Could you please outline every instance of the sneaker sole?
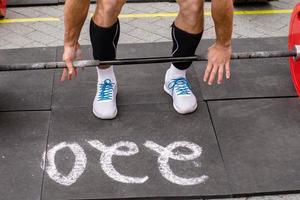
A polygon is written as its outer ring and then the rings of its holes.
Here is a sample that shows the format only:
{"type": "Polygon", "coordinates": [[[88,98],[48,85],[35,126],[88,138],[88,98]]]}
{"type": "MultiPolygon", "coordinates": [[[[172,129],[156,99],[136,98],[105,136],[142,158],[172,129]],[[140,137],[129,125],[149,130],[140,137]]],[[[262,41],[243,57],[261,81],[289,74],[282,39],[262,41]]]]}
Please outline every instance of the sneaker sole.
{"type": "Polygon", "coordinates": [[[96,118],[104,120],[111,120],[116,118],[117,114],[117,109],[115,112],[113,116],[108,118],[104,118],[97,115],[93,107],[93,113],[96,118]]]}
{"type": "Polygon", "coordinates": [[[173,106],[176,111],[177,112],[181,114],[189,114],[195,112],[197,108],[197,104],[193,107],[193,111],[189,112],[185,113],[187,112],[181,112],[180,109],[178,109],[176,105],[174,103],[172,95],[166,86],[165,84],[164,86],[164,91],[170,96],[171,96],[173,102],[173,106]]]}

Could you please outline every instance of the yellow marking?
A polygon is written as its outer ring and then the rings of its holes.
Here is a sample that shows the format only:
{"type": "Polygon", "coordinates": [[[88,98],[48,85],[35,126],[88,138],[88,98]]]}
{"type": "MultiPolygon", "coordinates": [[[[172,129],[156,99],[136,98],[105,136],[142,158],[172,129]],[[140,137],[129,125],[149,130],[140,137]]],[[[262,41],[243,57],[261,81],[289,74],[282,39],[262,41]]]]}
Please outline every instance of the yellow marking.
{"type": "Polygon", "coordinates": [[[272,14],[287,14],[292,13],[293,10],[254,10],[252,11],[234,11],[234,14],[237,15],[257,15],[272,14]]]}
{"type": "MultiPolygon", "coordinates": [[[[179,14],[176,12],[172,12],[168,13],[157,13],[141,14],[123,14],[119,15],[119,18],[125,18],[123,19],[130,18],[147,18],[164,17],[175,17],[179,14]]],[[[209,16],[212,14],[209,12],[205,12],[204,14],[205,16],[209,16]]]]}
{"type": "MultiPolygon", "coordinates": [[[[234,11],[234,15],[259,15],[278,14],[288,14],[292,13],[293,10],[288,9],[290,10],[250,10],[238,11],[234,11]]],[[[134,14],[122,14],[118,17],[122,19],[135,18],[146,18],[165,17],[176,17],[178,13],[176,12],[171,12],[167,13],[152,13],[146,14],[148,13],[134,14]]],[[[11,23],[16,23],[33,22],[37,22],[56,21],[60,21],[60,18],[50,17],[48,18],[27,18],[7,19],[0,19],[0,24],[11,23]]],[[[204,14],[206,16],[211,16],[211,12],[210,12],[205,11],[204,14]]]]}
{"type": "Polygon", "coordinates": [[[39,22],[54,21],[60,21],[60,19],[58,18],[51,17],[49,18],[25,18],[9,19],[2,19],[0,20],[0,24],[13,23],[17,23],[32,22],[39,22]]]}
{"type": "MultiPolygon", "coordinates": [[[[176,12],[172,12],[168,13],[160,13],[142,14],[122,14],[118,17],[121,18],[125,18],[123,19],[130,18],[145,18],[164,17],[176,17],[178,13],[176,12]]],[[[292,10],[255,10],[251,11],[234,11],[234,15],[256,15],[273,14],[283,14],[292,13],[292,10]]],[[[204,12],[204,15],[207,16],[211,16],[211,12],[204,12]]]]}

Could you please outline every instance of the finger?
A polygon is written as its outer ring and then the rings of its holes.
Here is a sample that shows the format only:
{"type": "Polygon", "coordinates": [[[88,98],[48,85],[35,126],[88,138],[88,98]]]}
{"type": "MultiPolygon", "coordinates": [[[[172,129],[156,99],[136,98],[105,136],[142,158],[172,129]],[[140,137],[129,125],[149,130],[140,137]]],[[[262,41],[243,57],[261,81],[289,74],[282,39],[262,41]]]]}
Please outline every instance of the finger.
{"type": "Polygon", "coordinates": [[[77,68],[74,68],[75,77],[79,76],[78,75],[78,71],[77,68]]]}
{"type": "Polygon", "coordinates": [[[68,74],[68,80],[72,80],[72,75],[70,74],[68,74]]]}
{"type": "Polygon", "coordinates": [[[218,71],[218,67],[219,69],[218,65],[214,65],[214,66],[210,74],[210,77],[208,83],[210,85],[212,85],[214,81],[216,75],[218,71]]]}
{"type": "Polygon", "coordinates": [[[224,70],[224,66],[222,65],[219,66],[218,75],[218,79],[217,83],[220,84],[222,83],[223,79],[224,70]]]}
{"type": "Polygon", "coordinates": [[[226,74],[226,78],[229,79],[230,79],[231,74],[230,69],[230,61],[227,61],[225,66],[226,74]]]}
{"type": "Polygon", "coordinates": [[[65,81],[65,80],[67,76],[67,69],[65,68],[64,67],[61,78],[61,82],[65,81]]]}
{"type": "Polygon", "coordinates": [[[206,68],[203,81],[206,82],[207,82],[208,79],[213,66],[211,63],[208,63],[206,68]]]}
{"type": "MultiPolygon", "coordinates": [[[[76,54],[75,59],[78,60],[82,60],[82,58],[83,58],[81,49],[77,49],[76,52],[76,54]]],[[[75,68],[74,69],[75,76],[78,76],[78,70],[79,69],[75,68]]]]}
{"type": "Polygon", "coordinates": [[[74,69],[72,60],[68,59],[65,61],[68,69],[68,74],[71,75],[74,73],[74,69]]]}
{"type": "Polygon", "coordinates": [[[72,79],[72,75],[74,75],[74,70],[75,72],[72,61],[68,59],[67,61],[66,59],[66,63],[68,70],[68,80],[71,80],[72,79]]]}

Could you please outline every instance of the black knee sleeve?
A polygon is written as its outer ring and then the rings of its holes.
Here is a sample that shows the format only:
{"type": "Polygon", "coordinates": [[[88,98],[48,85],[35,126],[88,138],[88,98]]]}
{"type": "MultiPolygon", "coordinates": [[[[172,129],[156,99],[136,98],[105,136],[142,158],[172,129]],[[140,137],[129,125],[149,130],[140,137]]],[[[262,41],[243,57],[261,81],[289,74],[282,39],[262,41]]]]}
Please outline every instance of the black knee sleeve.
{"type": "MultiPolygon", "coordinates": [[[[192,34],[184,31],[176,27],[174,23],[173,22],[172,28],[172,32],[173,46],[172,55],[173,57],[192,56],[194,55],[197,48],[202,37],[203,32],[202,32],[198,34],[192,34]]],[[[179,63],[173,62],[173,65],[177,68],[181,70],[185,70],[185,69],[189,68],[192,62],[187,62],[179,63]]]]}
{"type": "Polygon", "coordinates": [[[114,24],[110,27],[106,28],[96,25],[92,19],[90,23],[90,37],[92,45],[93,51],[93,56],[95,60],[104,60],[102,61],[108,60],[112,60],[116,58],[116,51],[120,33],[120,27],[119,20],[114,24]]]}

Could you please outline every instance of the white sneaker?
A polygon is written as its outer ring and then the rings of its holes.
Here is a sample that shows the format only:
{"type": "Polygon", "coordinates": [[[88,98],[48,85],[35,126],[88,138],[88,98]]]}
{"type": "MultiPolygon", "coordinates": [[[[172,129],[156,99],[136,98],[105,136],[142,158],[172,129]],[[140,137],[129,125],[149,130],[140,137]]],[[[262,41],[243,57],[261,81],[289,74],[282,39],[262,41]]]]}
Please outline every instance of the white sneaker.
{"type": "Polygon", "coordinates": [[[195,96],[191,90],[190,84],[189,84],[188,80],[184,77],[180,77],[175,79],[171,79],[169,82],[165,82],[164,87],[165,92],[170,95],[173,99],[173,106],[176,111],[181,114],[186,114],[194,112],[197,108],[197,101],[195,96]]]}
{"type": "Polygon", "coordinates": [[[111,79],[106,79],[102,82],[98,82],[96,95],[94,99],[93,106],[93,112],[96,117],[102,119],[113,119],[116,117],[117,113],[116,99],[117,93],[117,84],[112,82],[111,79]]]}

